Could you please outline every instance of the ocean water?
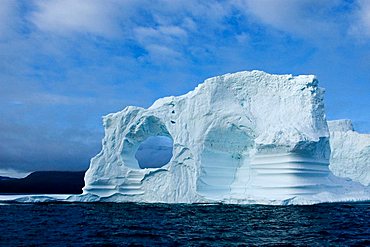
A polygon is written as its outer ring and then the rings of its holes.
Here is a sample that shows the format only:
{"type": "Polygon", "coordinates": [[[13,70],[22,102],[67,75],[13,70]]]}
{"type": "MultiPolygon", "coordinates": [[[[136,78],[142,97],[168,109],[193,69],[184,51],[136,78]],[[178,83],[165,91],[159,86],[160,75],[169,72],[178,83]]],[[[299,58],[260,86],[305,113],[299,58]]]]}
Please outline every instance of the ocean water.
{"type": "Polygon", "coordinates": [[[359,246],[370,246],[370,203],[326,204],[307,206],[215,205],[199,205],[137,204],[131,203],[117,204],[113,203],[69,204],[51,203],[47,204],[0,204],[0,246],[99,246],[103,245],[114,246],[230,246],[359,246]]]}

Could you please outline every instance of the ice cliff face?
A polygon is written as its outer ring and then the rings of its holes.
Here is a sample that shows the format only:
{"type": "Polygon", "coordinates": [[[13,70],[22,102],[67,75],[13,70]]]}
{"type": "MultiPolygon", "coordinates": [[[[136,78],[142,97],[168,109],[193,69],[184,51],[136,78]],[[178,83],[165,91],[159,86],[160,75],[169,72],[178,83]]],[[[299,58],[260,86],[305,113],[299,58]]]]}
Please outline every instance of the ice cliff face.
{"type": "Polygon", "coordinates": [[[352,178],[352,180],[357,181],[365,185],[370,185],[370,134],[361,134],[355,131],[350,120],[338,120],[334,121],[329,121],[328,124],[330,131],[330,144],[332,152],[330,162],[330,168],[336,176],[352,178]]]}
{"type": "Polygon", "coordinates": [[[271,75],[260,71],[252,71],[224,75],[208,79],[186,95],[159,99],[148,109],[132,106],[126,107],[123,111],[105,116],[103,120],[105,131],[102,151],[91,160],[91,165],[85,176],[84,194],[97,196],[103,200],[112,201],[166,202],[246,202],[256,200],[288,200],[298,197],[314,196],[324,192],[337,191],[342,185],[330,174],[329,167],[330,150],[329,141],[329,133],[324,113],[323,92],[314,76],[271,75]],[[135,156],[141,144],[153,136],[167,137],[173,142],[172,157],[164,167],[142,169],[135,156]]]}

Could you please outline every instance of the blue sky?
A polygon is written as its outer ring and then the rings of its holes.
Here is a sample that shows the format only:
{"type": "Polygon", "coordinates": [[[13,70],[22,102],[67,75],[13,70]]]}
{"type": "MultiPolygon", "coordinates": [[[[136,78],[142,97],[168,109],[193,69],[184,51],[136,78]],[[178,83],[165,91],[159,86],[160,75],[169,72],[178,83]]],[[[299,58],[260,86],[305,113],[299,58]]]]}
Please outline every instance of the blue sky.
{"type": "Polygon", "coordinates": [[[169,0],[137,1],[121,0],[0,0],[0,171],[69,170],[82,170],[88,167],[90,158],[100,151],[103,134],[100,116],[120,110],[129,105],[149,106],[159,97],[182,94],[192,89],[206,78],[230,72],[258,69],[271,73],[306,74],[315,74],[326,91],[325,101],[328,119],[351,118],[359,131],[370,133],[370,1],[364,0],[351,1],[341,0],[272,0],[188,1],[169,0]]]}

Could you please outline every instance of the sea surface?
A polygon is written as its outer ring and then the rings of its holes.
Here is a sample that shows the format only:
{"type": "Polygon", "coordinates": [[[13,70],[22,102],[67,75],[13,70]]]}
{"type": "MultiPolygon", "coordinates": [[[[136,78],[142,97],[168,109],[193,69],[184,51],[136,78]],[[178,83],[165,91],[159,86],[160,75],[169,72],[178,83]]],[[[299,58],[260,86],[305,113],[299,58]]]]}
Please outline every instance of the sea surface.
{"type": "Polygon", "coordinates": [[[370,246],[370,203],[321,204],[310,206],[272,206],[250,205],[241,206],[235,205],[138,204],[130,203],[119,204],[111,203],[75,203],[71,204],[49,203],[39,204],[0,204],[0,246],[129,246],[275,246],[370,246]]]}

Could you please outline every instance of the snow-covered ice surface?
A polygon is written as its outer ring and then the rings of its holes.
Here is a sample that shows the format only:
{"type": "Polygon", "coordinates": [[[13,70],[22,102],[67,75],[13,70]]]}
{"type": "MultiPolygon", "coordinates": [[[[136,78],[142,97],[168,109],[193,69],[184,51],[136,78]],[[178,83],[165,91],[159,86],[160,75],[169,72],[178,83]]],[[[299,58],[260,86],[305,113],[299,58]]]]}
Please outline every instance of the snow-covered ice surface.
{"type": "Polygon", "coordinates": [[[347,177],[364,185],[370,185],[370,134],[361,134],[355,131],[350,120],[337,120],[335,121],[329,121],[328,124],[330,131],[330,141],[331,151],[330,168],[336,176],[347,177]]]}
{"type": "Polygon", "coordinates": [[[13,194],[15,195],[0,195],[0,202],[13,202],[26,203],[45,202],[64,201],[69,200],[67,199],[71,197],[71,195],[65,194],[52,194],[38,195],[26,194],[22,195],[18,194],[13,194]]]}
{"type": "MultiPolygon", "coordinates": [[[[329,169],[330,152],[329,135],[323,100],[324,90],[318,87],[318,82],[314,75],[274,75],[259,71],[246,71],[210,78],[187,94],[176,97],[172,96],[159,99],[148,109],[130,106],[119,112],[110,114],[103,118],[105,133],[101,152],[91,160],[90,166],[85,176],[85,185],[83,195],[67,197],[67,201],[155,202],[172,203],[216,203],[309,204],[325,202],[352,201],[365,201],[370,199],[370,192],[369,188],[351,180],[334,176],[329,169]],[[141,168],[135,156],[141,144],[153,136],[169,137],[173,143],[172,157],[166,165],[158,168],[141,168]]],[[[331,144],[338,159],[334,157],[331,167],[336,175],[352,178],[360,182],[368,181],[370,171],[361,169],[353,169],[350,164],[341,164],[344,160],[351,158],[342,146],[340,137],[347,128],[343,121],[338,124],[331,124],[335,141],[331,144]],[[359,176],[359,172],[365,173],[364,178],[359,176]]],[[[356,143],[357,134],[352,134],[352,143],[356,143]]],[[[369,152],[364,159],[369,161],[369,152]]]]}

